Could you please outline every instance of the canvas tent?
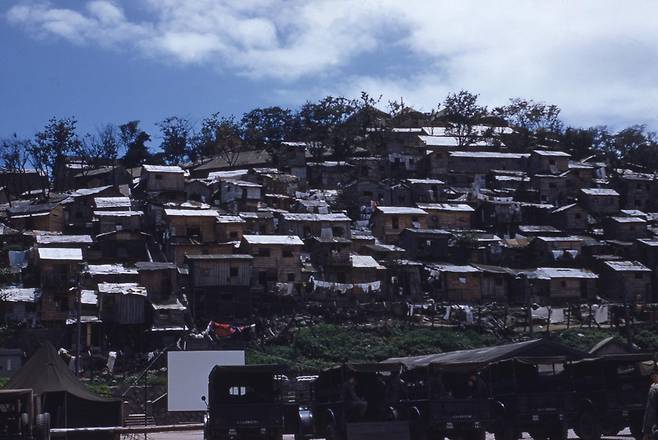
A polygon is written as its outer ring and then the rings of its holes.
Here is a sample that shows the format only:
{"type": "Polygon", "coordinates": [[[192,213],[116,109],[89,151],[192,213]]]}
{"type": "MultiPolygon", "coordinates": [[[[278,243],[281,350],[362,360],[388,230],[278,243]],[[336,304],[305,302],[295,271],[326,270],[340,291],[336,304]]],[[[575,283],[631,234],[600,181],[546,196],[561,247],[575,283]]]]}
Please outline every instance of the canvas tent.
{"type": "MultiPolygon", "coordinates": [[[[82,384],[69,369],[51,344],[46,342],[37,351],[22,368],[20,368],[5,387],[9,389],[31,389],[41,399],[41,412],[48,412],[51,416],[51,426],[59,428],[113,426],[121,426],[122,418],[121,400],[102,398],[93,393],[82,384]]],[[[100,434],[95,434],[95,438],[103,438],[100,434]]]]}
{"type": "Polygon", "coordinates": [[[409,357],[399,358],[391,358],[384,361],[386,363],[402,363],[408,368],[420,368],[432,365],[445,370],[476,370],[493,364],[510,360],[533,361],[539,363],[556,363],[581,359],[586,355],[584,353],[548,339],[537,339],[527,341],[496,346],[409,357]]]}

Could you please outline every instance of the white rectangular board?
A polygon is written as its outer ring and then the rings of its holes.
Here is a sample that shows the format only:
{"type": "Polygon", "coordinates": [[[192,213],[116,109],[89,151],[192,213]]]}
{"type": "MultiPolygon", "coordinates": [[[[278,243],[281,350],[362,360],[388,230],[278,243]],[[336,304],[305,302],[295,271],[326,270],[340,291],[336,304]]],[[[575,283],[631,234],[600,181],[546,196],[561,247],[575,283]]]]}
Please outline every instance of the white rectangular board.
{"type": "Polygon", "coordinates": [[[168,411],[206,411],[206,404],[201,400],[201,396],[207,396],[208,388],[208,377],[213,367],[217,365],[231,366],[238,365],[245,365],[245,351],[170,351],[168,355],[168,411]]]}

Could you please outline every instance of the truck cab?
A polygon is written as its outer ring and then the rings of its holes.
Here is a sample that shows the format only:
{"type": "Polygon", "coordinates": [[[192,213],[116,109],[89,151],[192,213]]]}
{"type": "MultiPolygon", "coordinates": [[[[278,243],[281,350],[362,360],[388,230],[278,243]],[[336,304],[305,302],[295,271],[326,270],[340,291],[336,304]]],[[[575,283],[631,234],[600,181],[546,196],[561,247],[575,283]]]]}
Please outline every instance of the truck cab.
{"type": "Polygon", "coordinates": [[[314,385],[314,403],[312,409],[316,435],[330,440],[342,439],[347,440],[366,440],[370,439],[385,440],[404,440],[410,438],[410,421],[417,410],[410,404],[407,387],[400,375],[403,367],[399,364],[347,364],[321,371],[314,385]]]}
{"type": "Polygon", "coordinates": [[[204,440],[241,440],[245,439],[272,440],[281,440],[284,432],[286,407],[285,394],[285,384],[288,380],[284,367],[273,365],[255,365],[251,366],[215,366],[209,375],[208,396],[206,400],[208,408],[204,421],[204,440]]]}

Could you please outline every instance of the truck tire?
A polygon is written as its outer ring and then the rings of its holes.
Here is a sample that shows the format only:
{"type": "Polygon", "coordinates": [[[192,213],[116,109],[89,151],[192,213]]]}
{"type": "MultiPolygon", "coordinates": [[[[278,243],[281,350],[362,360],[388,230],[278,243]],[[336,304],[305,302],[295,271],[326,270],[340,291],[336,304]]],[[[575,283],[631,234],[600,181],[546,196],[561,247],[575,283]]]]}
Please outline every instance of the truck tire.
{"type": "Polygon", "coordinates": [[[335,424],[331,423],[330,423],[326,426],[325,431],[325,440],[338,440],[337,432],[335,424]]]}
{"type": "Polygon", "coordinates": [[[579,417],[574,430],[580,439],[585,440],[600,440],[603,433],[601,422],[592,410],[585,410],[579,417]]]}
{"type": "Polygon", "coordinates": [[[521,437],[517,435],[515,427],[511,425],[507,425],[495,431],[494,436],[496,440],[517,440],[521,437]]]}
{"type": "Polygon", "coordinates": [[[43,413],[36,416],[36,428],[37,432],[35,437],[40,440],[48,440],[50,437],[51,418],[49,413],[43,413]]]}
{"type": "Polygon", "coordinates": [[[555,427],[549,431],[548,436],[550,440],[567,440],[568,436],[568,430],[566,427],[558,426],[556,427],[555,427]]]}
{"type": "Polygon", "coordinates": [[[642,426],[642,422],[639,423],[635,422],[637,423],[632,423],[630,427],[631,436],[637,440],[643,440],[642,426]]]}

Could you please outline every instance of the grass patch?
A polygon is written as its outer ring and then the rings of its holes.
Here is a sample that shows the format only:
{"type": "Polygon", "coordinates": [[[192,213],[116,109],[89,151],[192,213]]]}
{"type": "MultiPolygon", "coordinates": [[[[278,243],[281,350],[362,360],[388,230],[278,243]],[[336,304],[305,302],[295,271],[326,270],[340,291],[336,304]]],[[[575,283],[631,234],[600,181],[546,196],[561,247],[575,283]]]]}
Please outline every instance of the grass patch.
{"type": "Polygon", "coordinates": [[[497,340],[491,335],[479,333],[473,330],[463,330],[439,328],[411,328],[399,326],[370,328],[349,328],[328,324],[321,325],[300,329],[291,343],[286,345],[278,344],[251,347],[247,352],[247,362],[253,364],[271,363],[284,364],[300,370],[311,370],[324,368],[347,361],[356,362],[378,362],[390,357],[407,356],[472,348],[496,344],[497,340]]]}

